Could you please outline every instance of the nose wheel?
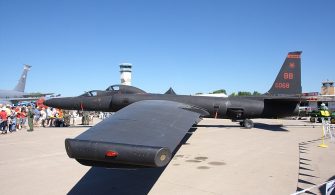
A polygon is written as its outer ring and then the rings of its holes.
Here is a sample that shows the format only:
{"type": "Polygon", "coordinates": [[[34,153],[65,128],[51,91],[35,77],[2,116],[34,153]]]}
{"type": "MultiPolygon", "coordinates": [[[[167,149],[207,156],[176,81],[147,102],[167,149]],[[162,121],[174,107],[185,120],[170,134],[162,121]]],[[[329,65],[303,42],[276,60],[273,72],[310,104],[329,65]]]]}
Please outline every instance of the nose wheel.
{"type": "Polygon", "coordinates": [[[244,119],[244,120],[240,122],[240,126],[243,127],[248,128],[246,129],[250,129],[254,127],[254,124],[252,120],[248,119],[244,119]]]}

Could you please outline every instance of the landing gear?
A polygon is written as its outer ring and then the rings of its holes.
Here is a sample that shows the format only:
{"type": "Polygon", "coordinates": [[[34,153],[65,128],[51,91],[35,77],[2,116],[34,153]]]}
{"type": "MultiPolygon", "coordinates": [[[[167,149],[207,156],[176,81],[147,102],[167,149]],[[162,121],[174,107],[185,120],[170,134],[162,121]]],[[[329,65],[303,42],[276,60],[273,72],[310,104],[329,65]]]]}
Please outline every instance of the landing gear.
{"type": "Polygon", "coordinates": [[[254,127],[254,125],[253,121],[249,119],[245,119],[243,123],[244,123],[244,127],[248,129],[250,129],[254,127]]]}
{"type": "Polygon", "coordinates": [[[238,122],[239,122],[240,126],[245,128],[250,129],[254,127],[254,124],[252,120],[245,118],[246,116],[244,114],[244,110],[240,108],[228,108],[227,111],[227,116],[233,120],[231,121],[238,122]]]}
{"type": "Polygon", "coordinates": [[[243,121],[239,121],[241,122],[239,123],[241,127],[246,127],[244,128],[250,129],[254,127],[254,124],[252,120],[248,119],[244,119],[243,121]]]}

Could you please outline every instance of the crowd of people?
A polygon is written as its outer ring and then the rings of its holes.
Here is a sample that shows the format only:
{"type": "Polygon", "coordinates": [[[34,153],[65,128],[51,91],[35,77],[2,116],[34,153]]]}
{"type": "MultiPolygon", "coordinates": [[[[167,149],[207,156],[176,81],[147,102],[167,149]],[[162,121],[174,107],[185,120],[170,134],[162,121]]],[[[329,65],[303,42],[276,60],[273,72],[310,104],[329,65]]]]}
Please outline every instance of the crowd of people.
{"type": "Polygon", "coordinates": [[[49,108],[41,107],[34,107],[29,104],[26,106],[13,106],[0,104],[0,128],[1,134],[5,134],[20,130],[25,129],[30,132],[34,130],[34,127],[60,126],[64,126],[69,125],[69,111],[65,111],[60,109],[53,108],[47,107],[49,108]]]}

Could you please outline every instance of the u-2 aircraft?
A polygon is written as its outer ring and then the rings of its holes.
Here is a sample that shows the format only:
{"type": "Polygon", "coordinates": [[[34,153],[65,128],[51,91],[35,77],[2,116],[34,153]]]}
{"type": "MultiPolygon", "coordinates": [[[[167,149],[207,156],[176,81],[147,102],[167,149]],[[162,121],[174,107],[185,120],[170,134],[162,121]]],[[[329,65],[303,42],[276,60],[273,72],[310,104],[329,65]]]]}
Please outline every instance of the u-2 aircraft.
{"type": "Polygon", "coordinates": [[[293,116],[297,114],[302,91],[301,84],[301,51],[289,52],[271,88],[266,94],[259,96],[229,97],[225,98],[219,97],[192,96],[169,94],[151,94],[133,86],[116,85],[110,86],[105,91],[94,90],[77,97],[57,98],[49,99],[44,103],[48,106],[72,110],[81,110],[115,112],[115,114],[99,123],[73,139],[65,139],[65,145],[68,156],[75,159],[80,163],[87,166],[120,167],[134,168],[139,167],[163,167],[169,163],[176,149],[191,127],[199,122],[201,117],[226,118],[239,122],[242,127],[253,128],[252,118],[271,118],[293,116]]]}

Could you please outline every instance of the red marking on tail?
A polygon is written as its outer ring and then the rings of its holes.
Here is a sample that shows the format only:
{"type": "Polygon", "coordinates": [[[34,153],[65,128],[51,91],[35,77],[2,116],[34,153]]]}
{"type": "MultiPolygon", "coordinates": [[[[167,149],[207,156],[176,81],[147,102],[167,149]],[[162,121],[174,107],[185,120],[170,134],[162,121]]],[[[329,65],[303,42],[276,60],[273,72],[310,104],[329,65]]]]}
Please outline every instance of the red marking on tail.
{"type": "Polygon", "coordinates": [[[300,55],[298,54],[288,54],[287,58],[294,58],[299,59],[300,57],[300,55]]]}
{"type": "Polygon", "coordinates": [[[296,63],[292,62],[290,64],[289,62],[289,67],[293,69],[295,68],[295,64],[296,63]]]}

